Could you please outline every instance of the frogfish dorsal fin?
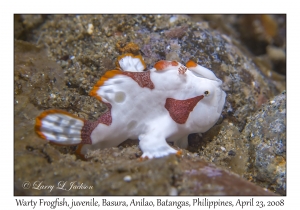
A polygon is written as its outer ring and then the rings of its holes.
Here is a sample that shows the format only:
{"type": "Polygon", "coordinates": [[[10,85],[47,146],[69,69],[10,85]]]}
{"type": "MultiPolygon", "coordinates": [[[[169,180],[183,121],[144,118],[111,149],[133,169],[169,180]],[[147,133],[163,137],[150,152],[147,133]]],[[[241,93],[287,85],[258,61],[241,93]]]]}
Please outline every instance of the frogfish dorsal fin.
{"type": "Polygon", "coordinates": [[[214,73],[210,70],[198,64],[191,60],[190,60],[186,63],[186,67],[190,70],[197,76],[205,78],[212,80],[214,80],[219,81],[219,80],[214,73]]]}
{"type": "Polygon", "coordinates": [[[161,60],[157,62],[156,62],[154,66],[154,68],[158,71],[168,70],[173,69],[177,69],[177,67],[181,66],[179,65],[181,64],[176,61],[169,61],[165,60],[161,60]]]}
{"type": "Polygon", "coordinates": [[[134,55],[130,53],[126,53],[118,57],[116,62],[116,66],[122,70],[124,71],[135,72],[141,72],[145,70],[146,69],[146,65],[141,55],[134,55]]]}
{"type": "Polygon", "coordinates": [[[98,95],[98,91],[103,84],[108,80],[111,78],[115,77],[117,75],[122,75],[122,71],[118,70],[109,70],[111,71],[107,71],[94,86],[90,92],[89,95],[94,97],[101,101],[102,101],[102,99],[100,95],[99,93],[98,95]]]}

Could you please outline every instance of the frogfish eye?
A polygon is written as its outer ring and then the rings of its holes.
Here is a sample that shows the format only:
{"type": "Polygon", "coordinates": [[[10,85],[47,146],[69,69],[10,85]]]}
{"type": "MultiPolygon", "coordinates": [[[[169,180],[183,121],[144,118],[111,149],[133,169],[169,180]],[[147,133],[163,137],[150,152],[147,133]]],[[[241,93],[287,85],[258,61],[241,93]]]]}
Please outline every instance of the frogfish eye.
{"type": "Polygon", "coordinates": [[[209,91],[206,91],[204,93],[206,97],[209,93],[209,91]]]}

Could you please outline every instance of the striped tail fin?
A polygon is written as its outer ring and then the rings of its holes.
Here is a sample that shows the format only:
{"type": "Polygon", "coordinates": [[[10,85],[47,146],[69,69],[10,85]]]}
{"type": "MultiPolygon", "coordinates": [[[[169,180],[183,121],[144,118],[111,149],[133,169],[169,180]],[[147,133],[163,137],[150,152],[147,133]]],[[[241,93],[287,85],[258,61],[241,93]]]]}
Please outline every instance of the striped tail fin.
{"type": "Polygon", "coordinates": [[[77,117],[67,112],[59,110],[47,110],[40,114],[36,119],[35,130],[38,135],[42,138],[50,141],[57,144],[64,145],[76,145],[82,143],[82,129],[85,123],[85,120],[77,117]]]}

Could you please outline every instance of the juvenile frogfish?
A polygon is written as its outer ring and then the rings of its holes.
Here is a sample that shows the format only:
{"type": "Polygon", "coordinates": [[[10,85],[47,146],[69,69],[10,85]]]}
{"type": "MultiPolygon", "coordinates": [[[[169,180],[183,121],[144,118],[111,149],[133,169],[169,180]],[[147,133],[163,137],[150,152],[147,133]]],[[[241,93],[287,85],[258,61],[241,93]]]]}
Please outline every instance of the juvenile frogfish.
{"type": "Polygon", "coordinates": [[[40,137],[57,144],[64,145],[78,145],[80,155],[86,154],[88,150],[117,146],[127,139],[139,139],[139,148],[143,151],[142,158],[158,158],[179,152],[166,142],[172,142],[180,148],[186,148],[188,144],[188,135],[192,133],[203,133],[212,127],[219,119],[225,102],[226,94],[221,88],[222,81],[216,77],[214,73],[190,60],[184,65],[176,61],[168,61],[162,60],[157,62],[152,69],[145,71],[146,66],[141,56],[136,56],[129,53],[118,57],[116,69],[108,71],[104,74],[89,93],[107,105],[108,109],[97,121],[91,121],[79,118],[67,112],[53,109],[45,111],[36,118],[35,131],[40,137]]]}

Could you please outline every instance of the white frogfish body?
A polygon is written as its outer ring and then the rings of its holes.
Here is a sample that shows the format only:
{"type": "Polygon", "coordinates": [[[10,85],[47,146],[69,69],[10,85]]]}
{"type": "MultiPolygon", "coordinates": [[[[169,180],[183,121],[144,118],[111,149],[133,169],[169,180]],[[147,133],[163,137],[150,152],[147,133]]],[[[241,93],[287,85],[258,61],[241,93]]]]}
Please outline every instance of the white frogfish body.
{"type": "Polygon", "coordinates": [[[146,66],[141,56],[135,56],[131,54],[126,54],[118,57],[117,69],[106,72],[92,89],[90,95],[95,97],[107,105],[108,109],[97,121],[87,121],[60,110],[47,110],[37,117],[35,129],[39,136],[54,143],[64,145],[79,145],[78,153],[84,154],[90,149],[106,148],[116,146],[128,139],[139,139],[139,146],[143,153],[142,157],[156,158],[179,152],[166,143],[171,142],[182,148],[188,147],[188,135],[192,133],[203,133],[212,127],[219,119],[225,102],[226,94],[221,88],[222,82],[213,72],[189,60],[185,66],[176,61],[158,61],[151,70],[145,71],[146,66]]]}

